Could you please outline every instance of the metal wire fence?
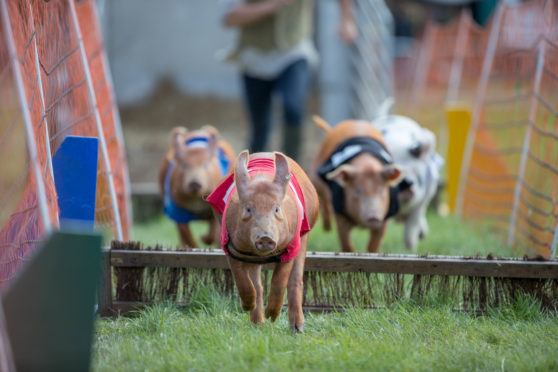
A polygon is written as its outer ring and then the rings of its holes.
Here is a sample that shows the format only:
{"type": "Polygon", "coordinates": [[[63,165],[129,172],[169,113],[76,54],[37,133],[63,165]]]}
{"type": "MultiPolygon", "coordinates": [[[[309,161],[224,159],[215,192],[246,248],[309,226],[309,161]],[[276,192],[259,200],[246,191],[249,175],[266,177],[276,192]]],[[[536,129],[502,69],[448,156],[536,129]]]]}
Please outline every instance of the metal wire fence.
{"type": "Polygon", "coordinates": [[[394,95],[393,78],[393,18],[383,0],[359,0],[354,2],[355,8],[354,14],[359,32],[359,36],[351,50],[349,61],[351,73],[351,105],[350,110],[353,116],[365,120],[372,120],[378,116],[387,99],[391,101],[394,95]]]}

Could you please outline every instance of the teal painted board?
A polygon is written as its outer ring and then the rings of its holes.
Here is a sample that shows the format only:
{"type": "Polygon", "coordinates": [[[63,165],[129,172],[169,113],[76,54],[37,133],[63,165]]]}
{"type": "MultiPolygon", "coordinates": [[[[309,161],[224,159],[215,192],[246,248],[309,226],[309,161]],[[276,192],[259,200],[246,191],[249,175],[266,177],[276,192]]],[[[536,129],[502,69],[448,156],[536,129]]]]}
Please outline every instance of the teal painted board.
{"type": "Polygon", "coordinates": [[[96,292],[99,279],[102,235],[94,233],[53,232],[44,242],[20,273],[2,299],[9,337],[17,371],[89,371],[90,365],[95,313],[96,292]]]}

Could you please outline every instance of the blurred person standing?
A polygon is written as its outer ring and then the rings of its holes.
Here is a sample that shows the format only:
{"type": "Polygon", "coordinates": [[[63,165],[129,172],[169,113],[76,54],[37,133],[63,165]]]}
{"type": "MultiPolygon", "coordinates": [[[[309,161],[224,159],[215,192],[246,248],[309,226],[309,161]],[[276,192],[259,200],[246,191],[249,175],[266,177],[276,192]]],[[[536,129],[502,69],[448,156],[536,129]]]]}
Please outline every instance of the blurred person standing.
{"type": "MultiPolygon", "coordinates": [[[[240,33],[233,51],[228,54],[227,59],[236,62],[240,67],[246,105],[251,125],[250,152],[260,152],[265,150],[271,131],[271,111],[273,94],[278,93],[282,99],[283,119],[283,151],[293,159],[298,160],[302,139],[304,116],[310,77],[310,67],[317,64],[318,56],[312,40],[314,24],[313,22],[314,0],[221,0],[224,7],[223,22],[225,26],[238,28],[240,33]]],[[[338,0],[341,8],[341,16],[338,26],[338,34],[348,45],[356,39],[358,32],[353,18],[352,0],[338,0]]]]}

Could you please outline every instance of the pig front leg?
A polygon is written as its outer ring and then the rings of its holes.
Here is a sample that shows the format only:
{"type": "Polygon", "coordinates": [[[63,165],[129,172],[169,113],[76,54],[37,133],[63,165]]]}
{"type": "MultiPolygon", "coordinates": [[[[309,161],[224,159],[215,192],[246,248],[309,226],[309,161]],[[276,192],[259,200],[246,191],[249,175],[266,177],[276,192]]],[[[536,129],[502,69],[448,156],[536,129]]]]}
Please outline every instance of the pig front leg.
{"type": "Polygon", "coordinates": [[[331,205],[328,199],[325,198],[321,196],[319,196],[319,205],[320,207],[324,231],[330,231],[331,229],[331,205]]]}
{"type": "Polygon", "coordinates": [[[315,171],[312,172],[313,176],[311,178],[312,183],[314,184],[318,195],[320,212],[322,218],[323,228],[326,232],[331,230],[331,217],[332,211],[330,199],[331,200],[330,193],[328,187],[317,175],[315,171]]]}
{"type": "Polygon", "coordinates": [[[210,245],[214,243],[219,241],[219,232],[220,228],[219,223],[215,219],[211,219],[210,221],[209,219],[209,229],[207,233],[208,234],[203,235],[202,238],[203,243],[207,245],[210,245]]]}
{"type": "Polygon", "coordinates": [[[419,238],[423,237],[427,232],[428,227],[427,227],[425,214],[426,212],[426,203],[424,203],[419,205],[410,213],[405,222],[404,231],[404,239],[406,248],[416,252],[418,244],[419,238]],[[426,231],[422,230],[426,227],[426,231]]]}
{"type": "Polygon", "coordinates": [[[250,320],[255,324],[259,324],[264,323],[263,310],[263,287],[261,283],[261,265],[255,265],[245,264],[248,268],[249,275],[256,292],[256,305],[254,309],[250,313],[250,320]]]}
{"type": "Polygon", "coordinates": [[[342,251],[345,252],[354,252],[353,244],[350,239],[350,232],[353,227],[353,224],[341,215],[335,213],[336,222],[337,224],[338,236],[342,251]]]}
{"type": "Polygon", "coordinates": [[[301,246],[300,251],[295,259],[289,279],[287,289],[289,322],[291,329],[296,332],[302,333],[304,325],[304,315],[302,310],[303,292],[303,281],[304,267],[308,241],[308,233],[301,238],[301,246]]]}
{"type": "Polygon", "coordinates": [[[373,253],[378,253],[380,249],[381,244],[387,225],[387,221],[384,221],[384,222],[380,228],[376,229],[370,229],[370,239],[368,245],[368,252],[373,253]]]}
{"type": "Polygon", "coordinates": [[[419,225],[420,227],[420,231],[419,238],[422,239],[423,239],[428,235],[429,229],[428,223],[426,217],[425,213],[420,216],[420,221],[419,225]]]}
{"type": "Polygon", "coordinates": [[[189,224],[185,223],[178,223],[177,226],[179,232],[180,240],[182,245],[185,246],[192,248],[196,248],[197,244],[189,227],[189,224]]]}
{"type": "Polygon", "coordinates": [[[273,323],[279,315],[283,304],[285,292],[294,261],[294,259],[289,262],[283,263],[276,263],[272,277],[268,297],[268,301],[265,313],[265,318],[270,318],[273,323]]]}
{"type": "Polygon", "coordinates": [[[231,270],[241,301],[242,309],[245,311],[253,311],[257,306],[257,291],[250,277],[249,270],[245,265],[248,265],[227,256],[231,270]]]}

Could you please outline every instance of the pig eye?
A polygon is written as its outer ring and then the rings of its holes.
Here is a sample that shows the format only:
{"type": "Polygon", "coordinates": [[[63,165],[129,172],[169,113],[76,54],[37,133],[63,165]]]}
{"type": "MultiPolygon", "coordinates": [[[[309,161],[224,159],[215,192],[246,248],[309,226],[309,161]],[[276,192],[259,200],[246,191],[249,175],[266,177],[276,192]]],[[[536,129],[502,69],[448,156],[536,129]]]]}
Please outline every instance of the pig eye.
{"type": "Polygon", "coordinates": [[[275,218],[276,218],[281,221],[283,220],[283,215],[281,213],[281,209],[279,205],[274,205],[273,210],[275,214],[275,218]]]}
{"type": "Polygon", "coordinates": [[[248,205],[246,205],[243,210],[242,219],[245,220],[250,218],[252,214],[252,206],[248,205]]]}
{"type": "Polygon", "coordinates": [[[355,193],[357,196],[361,196],[363,193],[361,188],[357,188],[355,189],[355,193]]]}

